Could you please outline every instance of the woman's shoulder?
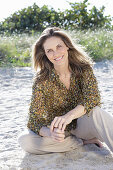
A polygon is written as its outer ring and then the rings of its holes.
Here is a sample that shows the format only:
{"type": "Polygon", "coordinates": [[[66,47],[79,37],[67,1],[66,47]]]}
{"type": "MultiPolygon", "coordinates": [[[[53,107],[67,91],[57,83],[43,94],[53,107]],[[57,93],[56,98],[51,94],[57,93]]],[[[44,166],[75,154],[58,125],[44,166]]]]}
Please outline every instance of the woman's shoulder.
{"type": "Polygon", "coordinates": [[[50,79],[45,79],[47,80],[40,81],[36,79],[34,79],[33,84],[33,86],[32,87],[38,90],[45,91],[47,88],[48,90],[49,85],[50,87],[52,82],[50,79]]]}
{"type": "Polygon", "coordinates": [[[37,72],[37,75],[36,73],[33,79],[33,88],[36,88],[38,90],[47,91],[45,90],[52,89],[53,88],[58,76],[58,74],[57,76],[54,69],[52,69],[52,70],[48,75],[48,77],[43,77],[45,78],[41,77],[40,76],[37,72]]]}
{"type": "Polygon", "coordinates": [[[82,69],[82,70],[80,74],[79,79],[81,81],[86,81],[90,79],[95,78],[94,71],[93,72],[93,67],[91,66],[87,66],[83,68],[82,69]]]}
{"type": "Polygon", "coordinates": [[[47,81],[47,80],[42,81],[40,82],[36,80],[34,80],[33,83],[33,88],[37,88],[38,89],[43,90],[46,85],[48,84],[47,81]]]}
{"type": "Polygon", "coordinates": [[[85,66],[87,67],[83,67],[82,70],[81,75],[84,76],[90,74],[88,75],[93,74],[93,67],[91,66],[85,66]]]}
{"type": "Polygon", "coordinates": [[[89,65],[86,66],[85,65],[82,69],[82,72],[88,72],[93,71],[93,66],[89,65]]]}

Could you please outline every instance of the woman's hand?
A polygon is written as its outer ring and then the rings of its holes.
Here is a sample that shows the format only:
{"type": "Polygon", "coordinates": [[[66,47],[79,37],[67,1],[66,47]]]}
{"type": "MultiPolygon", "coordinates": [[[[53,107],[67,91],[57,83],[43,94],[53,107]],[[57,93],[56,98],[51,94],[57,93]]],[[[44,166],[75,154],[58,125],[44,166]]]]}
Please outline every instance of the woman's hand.
{"type": "Polygon", "coordinates": [[[60,142],[64,141],[65,136],[65,132],[57,128],[53,128],[55,129],[51,132],[50,130],[51,134],[51,137],[55,140],[60,142]]]}
{"type": "Polygon", "coordinates": [[[46,127],[42,127],[40,130],[39,134],[44,137],[49,137],[57,141],[62,142],[64,140],[65,136],[65,132],[57,128],[56,129],[55,127],[53,131],[50,131],[50,128],[46,127]]]}
{"type": "Polygon", "coordinates": [[[65,130],[66,126],[67,125],[71,123],[73,119],[73,117],[71,115],[67,114],[66,114],[63,116],[55,117],[51,124],[50,128],[51,132],[55,129],[53,128],[57,128],[63,132],[65,130]]]}
{"type": "Polygon", "coordinates": [[[66,114],[62,116],[56,117],[55,117],[50,126],[51,133],[54,129],[55,128],[57,128],[61,130],[62,131],[64,131],[67,125],[71,123],[72,121],[73,120],[78,118],[82,116],[86,113],[86,111],[84,107],[85,106],[80,105],[76,106],[73,110],[70,111],[66,114]]]}

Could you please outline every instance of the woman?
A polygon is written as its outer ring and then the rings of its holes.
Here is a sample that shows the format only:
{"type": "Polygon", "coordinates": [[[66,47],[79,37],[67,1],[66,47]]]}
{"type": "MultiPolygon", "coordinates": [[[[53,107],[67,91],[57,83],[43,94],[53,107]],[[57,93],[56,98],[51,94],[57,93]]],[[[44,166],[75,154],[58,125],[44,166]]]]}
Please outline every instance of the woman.
{"type": "Polygon", "coordinates": [[[45,29],[41,36],[37,41],[34,47],[34,52],[33,57],[34,67],[37,73],[35,77],[34,82],[32,89],[32,95],[31,102],[29,110],[29,118],[27,126],[29,131],[18,139],[21,146],[25,151],[36,154],[42,154],[54,152],[63,152],[71,150],[76,148],[80,145],[90,143],[94,143],[101,147],[102,147],[101,141],[104,141],[109,147],[113,152],[113,131],[110,126],[113,121],[113,116],[107,113],[100,108],[100,96],[98,88],[96,79],[93,73],[91,61],[90,60],[86,53],[72,43],[72,42],[68,35],[63,31],[58,28],[54,27],[45,29]],[[40,71],[37,70],[40,68],[40,71]]]}

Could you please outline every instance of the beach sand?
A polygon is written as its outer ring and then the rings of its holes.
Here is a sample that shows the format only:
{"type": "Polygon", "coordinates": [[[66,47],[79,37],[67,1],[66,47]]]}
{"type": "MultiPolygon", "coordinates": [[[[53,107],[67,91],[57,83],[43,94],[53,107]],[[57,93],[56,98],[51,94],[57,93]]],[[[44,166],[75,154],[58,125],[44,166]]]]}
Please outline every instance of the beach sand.
{"type": "MultiPolygon", "coordinates": [[[[57,153],[42,155],[35,155],[24,152],[20,147],[18,143],[17,139],[20,133],[21,133],[25,130],[28,117],[28,112],[29,104],[31,96],[32,89],[32,80],[34,72],[31,68],[25,67],[27,68],[0,68],[0,86],[1,84],[0,93],[0,169],[7,170],[49,170],[53,170],[53,169],[57,170],[61,169],[66,170],[108,170],[113,170],[113,157],[107,146],[104,144],[104,148],[100,148],[93,144],[89,144],[84,146],[81,146],[77,149],[69,152],[63,153],[57,153]]],[[[96,63],[94,67],[94,72],[97,78],[100,91],[101,91],[102,101],[103,102],[102,107],[104,110],[112,114],[113,114],[113,60],[109,61],[105,61],[96,63]]]]}

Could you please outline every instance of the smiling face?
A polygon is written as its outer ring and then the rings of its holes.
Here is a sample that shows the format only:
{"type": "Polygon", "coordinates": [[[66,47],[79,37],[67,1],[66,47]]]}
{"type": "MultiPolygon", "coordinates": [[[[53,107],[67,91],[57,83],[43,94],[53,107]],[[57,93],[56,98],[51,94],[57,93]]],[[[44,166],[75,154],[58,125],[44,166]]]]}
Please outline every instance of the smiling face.
{"type": "Polygon", "coordinates": [[[45,41],[43,45],[45,52],[45,53],[47,57],[53,64],[55,68],[61,66],[68,66],[68,49],[69,49],[61,39],[62,38],[56,37],[51,37],[49,38],[45,41]]]}

